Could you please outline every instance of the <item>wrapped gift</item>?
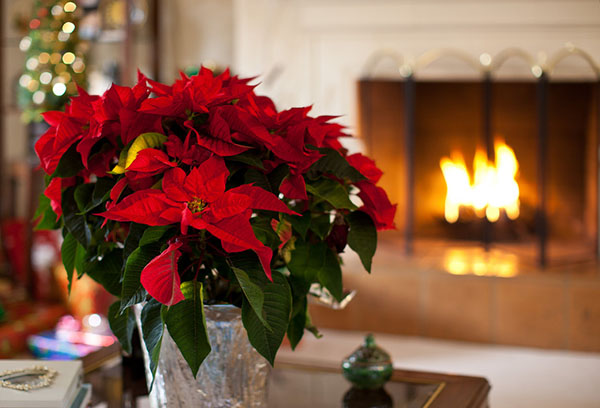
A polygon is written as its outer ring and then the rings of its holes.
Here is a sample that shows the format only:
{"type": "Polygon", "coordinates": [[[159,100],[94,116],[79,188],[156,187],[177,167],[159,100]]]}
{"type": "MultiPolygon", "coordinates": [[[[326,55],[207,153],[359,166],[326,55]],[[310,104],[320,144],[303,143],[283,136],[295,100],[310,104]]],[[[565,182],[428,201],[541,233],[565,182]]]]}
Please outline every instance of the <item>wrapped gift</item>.
{"type": "Polygon", "coordinates": [[[0,360],[0,381],[0,397],[0,408],[70,408],[80,392],[82,387],[83,370],[81,361],[48,361],[26,360],[0,360]],[[16,389],[17,385],[29,384],[30,390],[16,389]],[[39,377],[45,380],[44,386],[38,387],[39,377]]]}

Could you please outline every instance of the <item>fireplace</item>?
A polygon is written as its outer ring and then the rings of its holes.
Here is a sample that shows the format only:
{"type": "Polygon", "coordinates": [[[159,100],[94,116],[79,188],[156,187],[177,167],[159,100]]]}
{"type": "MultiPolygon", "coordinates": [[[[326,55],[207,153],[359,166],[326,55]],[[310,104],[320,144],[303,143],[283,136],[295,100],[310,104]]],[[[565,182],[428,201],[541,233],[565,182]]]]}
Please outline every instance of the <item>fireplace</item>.
{"type": "Polygon", "coordinates": [[[514,80],[495,77],[493,66],[483,70],[480,80],[420,79],[418,73],[404,68],[405,78],[390,79],[362,78],[358,84],[359,128],[367,149],[384,171],[382,182],[394,202],[399,203],[396,223],[399,233],[391,237],[409,253],[437,244],[444,256],[447,269],[459,273],[483,268],[470,255],[468,267],[455,256],[457,248],[481,248],[505,254],[520,263],[533,264],[542,267],[593,261],[597,258],[598,234],[598,118],[599,82],[595,80],[558,80],[534,65],[532,80],[514,80]]]}

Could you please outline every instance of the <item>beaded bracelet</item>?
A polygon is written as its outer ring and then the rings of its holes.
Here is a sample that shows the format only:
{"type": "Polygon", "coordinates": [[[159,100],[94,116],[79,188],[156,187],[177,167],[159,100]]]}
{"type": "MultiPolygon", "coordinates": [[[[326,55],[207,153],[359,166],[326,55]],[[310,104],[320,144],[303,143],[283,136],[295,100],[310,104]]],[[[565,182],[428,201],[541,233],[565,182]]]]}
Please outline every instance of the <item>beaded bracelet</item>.
{"type": "Polygon", "coordinates": [[[35,366],[30,368],[10,370],[7,370],[0,372],[0,387],[23,391],[28,391],[48,387],[53,383],[54,379],[58,373],[56,370],[43,366],[35,366]],[[31,382],[20,383],[16,384],[10,381],[9,379],[25,376],[26,375],[34,375],[39,377],[39,378],[31,382]],[[4,381],[5,376],[9,378],[4,381]]]}

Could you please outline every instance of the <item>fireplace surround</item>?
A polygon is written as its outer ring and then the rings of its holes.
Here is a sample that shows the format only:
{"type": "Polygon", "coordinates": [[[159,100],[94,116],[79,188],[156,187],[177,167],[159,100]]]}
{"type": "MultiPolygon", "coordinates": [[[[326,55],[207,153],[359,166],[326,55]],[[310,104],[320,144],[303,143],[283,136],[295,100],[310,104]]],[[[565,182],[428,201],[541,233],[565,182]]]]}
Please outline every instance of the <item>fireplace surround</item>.
{"type": "MultiPolygon", "coordinates": [[[[596,63],[600,60],[600,6],[596,0],[479,1],[317,0],[239,0],[234,3],[233,65],[239,74],[262,77],[258,91],[272,96],[279,107],[313,104],[313,114],[340,114],[339,122],[349,127],[350,132],[362,137],[357,86],[364,79],[402,84],[412,72],[415,87],[429,86],[428,80],[452,84],[458,81],[474,83],[470,96],[472,109],[481,109],[485,72],[493,69],[491,98],[497,107],[506,92],[511,97],[499,106],[512,107],[510,101],[519,100],[499,82],[515,82],[530,99],[526,109],[514,107],[509,111],[513,118],[525,117],[529,128],[527,139],[514,138],[505,128],[502,135],[515,152],[519,165],[518,181],[521,192],[520,221],[536,229],[537,159],[524,157],[537,149],[536,92],[539,73],[544,72],[548,86],[565,81],[598,82],[597,71],[567,41],[586,51],[596,63]],[[456,50],[462,57],[437,59],[439,48],[456,50]]],[[[404,175],[398,168],[392,180],[389,170],[384,179],[398,195],[400,232],[382,237],[370,276],[361,269],[360,261],[344,254],[344,287],[356,290],[356,296],[344,310],[331,310],[312,304],[313,322],[322,327],[540,347],[600,351],[600,270],[593,248],[586,248],[580,257],[568,256],[565,262],[554,256],[554,238],[548,244],[547,267],[539,267],[539,241],[534,236],[527,242],[515,241],[513,236],[502,237],[501,219],[492,227],[495,234],[487,252],[481,240],[483,221],[476,216],[470,223],[477,241],[461,239],[459,225],[470,222],[467,217],[450,226],[442,223],[446,187],[439,165],[440,158],[451,155],[454,148],[461,150],[469,169],[477,144],[484,147],[482,113],[469,117],[472,128],[468,145],[455,144],[437,147],[426,169],[434,180],[437,196],[425,213],[436,222],[414,223],[413,255],[406,255],[403,218],[406,213],[404,175]],[[441,228],[444,235],[427,235],[426,225],[441,228]]],[[[378,131],[378,143],[387,138],[396,145],[398,155],[385,161],[387,152],[371,150],[380,165],[400,166],[403,159],[404,135],[402,92],[388,89],[395,103],[378,105],[392,124],[378,131]]],[[[595,188],[594,165],[596,150],[587,149],[581,178],[591,196],[595,188]]],[[[596,228],[594,201],[591,197],[580,200],[579,210],[589,208],[583,227],[592,226],[586,240],[594,246],[596,228]]],[[[347,144],[352,151],[369,150],[367,138],[364,143],[347,144]]],[[[496,115],[493,123],[516,127],[496,115]]],[[[548,212],[552,211],[553,192],[548,191],[548,212]]],[[[417,216],[424,201],[414,201],[417,216]]],[[[550,141],[549,158],[555,144],[550,141]]],[[[552,219],[551,234],[556,225],[552,219]]]]}
{"type": "Polygon", "coordinates": [[[595,261],[598,255],[598,164],[600,69],[590,56],[582,50],[570,47],[560,51],[543,66],[533,63],[534,59],[523,51],[512,49],[501,52],[495,59],[484,53],[478,61],[456,50],[440,50],[425,54],[412,65],[398,64],[396,78],[378,78],[370,74],[383,59],[399,63],[401,57],[378,52],[368,63],[366,71],[358,82],[359,130],[368,151],[384,171],[383,184],[399,207],[396,222],[400,235],[395,237],[409,255],[415,251],[415,240],[431,240],[452,243],[478,242],[486,251],[493,248],[514,253],[523,262],[536,264],[540,267],[595,261]],[[514,220],[502,213],[491,221],[461,207],[459,219],[449,222],[444,218],[445,179],[438,164],[442,157],[460,152],[471,158],[479,148],[490,163],[499,161],[494,148],[495,140],[502,140],[513,149],[517,160],[516,180],[519,186],[519,216],[514,220]],[[479,80],[451,80],[444,78],[419,78],[419,70],[447,56],[463,61],[468,69],[477,69],[479,80]],[[590,65],[591,78],[555,79],[552,74],[564,59],[575,55],[590,65]],[[531,79],[509,79],[496,77],[504,62],[512,58],[524,59],[530,65],[531,79]]]}

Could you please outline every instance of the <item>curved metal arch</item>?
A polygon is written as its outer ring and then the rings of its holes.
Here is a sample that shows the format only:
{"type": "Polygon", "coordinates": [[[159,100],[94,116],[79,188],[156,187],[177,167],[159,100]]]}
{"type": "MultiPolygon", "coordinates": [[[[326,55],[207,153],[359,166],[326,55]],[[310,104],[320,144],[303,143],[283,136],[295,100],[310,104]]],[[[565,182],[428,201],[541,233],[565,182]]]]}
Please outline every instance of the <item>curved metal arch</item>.
{"type": "Polygon", "coordinates": [[[448,56],[457,58],[473,68],[476,71],[482,74],[486,71],[476,58],[465,52],[454,48],[438,48],[426,52],[417,58],[414,67],[414,72],[417,73],[418,71],[427,67],[437,60],[448,56]]]}
{"type": "Polygon", "coordinates": [[[386,49],[382,49],[376,51],[372,53],[364,64],[361,70],[361,78],[369,78],[373,77],[374,71],[382,60],[389,59],[396,63],[396,72],[399,73],[401,68],[404,64],[404,57],[398,53],[393,50],[386,49]]]}
{"type": "Polygon", "coordinates": [[[535,76],[531,71],[534,67],[539,65],[533,56],[522,49],[515,47],[511,47],[501,51],[493,58],[489,68],[490,72],[498,71],[507,60],[511,58],[519,58],[525,61],[529,67],[531,72],[533,76],[535,76]]]}
{"type": "Polygon", "coordinates": [[[553,73],[552,72],[559,63],[566,58],[573,55],[578,56],[585,60],[589,64],[596,76],[596,77],[600,79],[600,68],[591,55],[585,51],[580,48],[572,46],[565,46],[565,47],[557,51],[549,60],[546,65],[546,69],[549,74],[553,73]]]}

